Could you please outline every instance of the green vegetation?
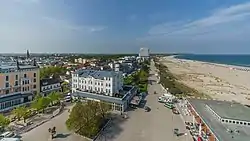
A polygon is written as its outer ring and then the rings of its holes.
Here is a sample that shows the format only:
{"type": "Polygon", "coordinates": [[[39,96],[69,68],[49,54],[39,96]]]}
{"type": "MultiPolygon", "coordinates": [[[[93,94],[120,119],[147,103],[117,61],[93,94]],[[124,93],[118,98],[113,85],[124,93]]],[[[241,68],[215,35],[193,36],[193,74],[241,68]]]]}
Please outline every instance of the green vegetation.
{"type": "Polygon", "coordinates": [[[5,115],[0,114],[0,128],[2,128],[2,129],[8,126],[10,122],[10,120],[4,116],[5,115]]]}
{"type": "Polygon", "coordinates": [[[59,67],[55,66],[57,67],[50,66],[52,67],[48,67],[42,68],[40,70],[40,77],[41,79],[46,78],[48,78],[53,75],[55,78],[59,78],[60,75],[65,75],[67,71],[65,67],[59,67]]]}
{"type": "Polygon", "coordinates": [[[69,83],[64,81],[62,84],[61,83],[63,93],[67,93],[70,92],[70,88],[69,83]]]}
{"type": "MultiPolygon", "coordinates": [[[[168,88],[168,90],[170,93],[180,97],[185,96],[205,97],[209,98],[208,96],[202,93],[201,93],[194,89],[189,87],[178,81],[176,77],[168,70],[167,66],[164,65],[158,62],[156,62],[155,65],[158,70],[159,70],[160,82],[163,86],[163,87],[168,88]]],[[[155,61],[158,61],[156,58],[155,61]]]]}
{"type": "Polygon", "coordinates": [[[124,79],[124,84],[127,85],[136,85],[138,88],[139,86],[140,92],[146,92],[147,90],[148,81],[149,71],[149,61],[146,61],[140,64],[141,68],[140,70],[133,74],[129,76],[124,79]]]}
{"type": "Polygon", "coordinates": [[[106,122],[107,121],[108,113],[111,107],[107,103],[91,101],[86,102],[88,103],[83,103],[79,102],[74,106],[70,113],[69,118],[66,122],[66,125],[69,130],[73,131],[78,134],[89,138],[93,138],[100,130],[106,122]]]}
{"type": "Polygon", "coordinates": [[[85,55],[73,56],[72,55],[69,59],[70,62],[74,62],[76,58],[77,59],[79,58],[90,59],[97,59],[103,61],[118,59],[125,56],[133,56],[136,54],[89,54],[87,55],[86,53],[85,55]]]}
{"type": "Polygon", "coordinates": [[[19,122],[21,119],[22,118],[25,124],[27,117],[28,119],[31,114],[31,112],[27,107],[21,106],[16,108],[12,111],[12,114],[16,117],[19,122]]]}
{"type": "Polygon", "coordinates": [[[44,112],[44,111],[47,107],[51,105],[52,106],[60,102],[61,96],[61,94],[57,92],[53,92],[51,93],[46,97],[42,97],[39,95],[36,96],[34,101],[32,103],[31,107],[35,109],[36,111],[40,112],[40,111],[44,112]]]}

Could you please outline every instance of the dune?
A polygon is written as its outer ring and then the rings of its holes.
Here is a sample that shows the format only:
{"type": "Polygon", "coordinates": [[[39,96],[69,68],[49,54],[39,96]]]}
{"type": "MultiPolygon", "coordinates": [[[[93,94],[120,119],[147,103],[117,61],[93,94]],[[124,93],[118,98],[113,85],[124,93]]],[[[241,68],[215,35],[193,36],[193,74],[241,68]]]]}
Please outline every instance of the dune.
{"type": "Polygon", "coordinates": [[[219,64],[197,61],[181,59],[174,58],[172,55],[167,57],[162,57],[160,60],[161,63],[167,66],[170,71],[178,77],[180,82],[184,83],[186,85],[204,93],[215,99],[219,100],[234,101],[244,104],[250,104],[250,68],[228,65],[219,64]]]}

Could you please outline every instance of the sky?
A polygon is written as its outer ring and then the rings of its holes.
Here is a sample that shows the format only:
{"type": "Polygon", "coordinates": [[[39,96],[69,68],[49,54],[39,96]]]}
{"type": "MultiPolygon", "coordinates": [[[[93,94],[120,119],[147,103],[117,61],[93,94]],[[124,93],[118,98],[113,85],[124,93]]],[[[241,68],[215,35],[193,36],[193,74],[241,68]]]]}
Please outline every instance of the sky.
{"type": "Polygon", "coordinates": [[[25,53],[27,49],[32,53],[137,53],[142,46],[148,48],[154,53],[186,53],[209,54],[250,54],[250,2],[246,0],[147,0],[0,0],[0,53],[25,53]]]}

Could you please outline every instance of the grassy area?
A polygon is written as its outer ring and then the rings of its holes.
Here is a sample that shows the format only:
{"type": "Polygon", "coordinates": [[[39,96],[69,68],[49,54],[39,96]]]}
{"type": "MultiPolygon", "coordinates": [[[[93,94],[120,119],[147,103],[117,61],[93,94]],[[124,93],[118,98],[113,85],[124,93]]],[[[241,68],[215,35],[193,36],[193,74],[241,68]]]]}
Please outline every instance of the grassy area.
{"type": "Polygon", "coordinates": [[[155,67],[159,70],[160,82],[165,88],[168,88],[168,91],[173,94],[179,97],[179,96],[182,97],[191,96],[205,98],[210,98],[209,96],[196,90],[196,89],[191,88],[178,81],[177,77],[174,76],[174,74],[172,74],[166,66],[160,63],[156,63],[155,67]]]}

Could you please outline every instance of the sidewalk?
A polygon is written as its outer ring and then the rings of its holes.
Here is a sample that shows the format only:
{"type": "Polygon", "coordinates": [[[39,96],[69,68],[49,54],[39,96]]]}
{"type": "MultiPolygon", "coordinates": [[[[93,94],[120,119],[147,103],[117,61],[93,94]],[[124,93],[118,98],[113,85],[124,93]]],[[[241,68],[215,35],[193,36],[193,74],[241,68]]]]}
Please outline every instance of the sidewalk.
{"type": "Polygon", "coordinates": [[[16,123],[11,123],[14,124],[9,126],[14,129],[14,132],[18,135],[22,134],[31,130],[37,127],[50,120],[61,113],[62,112],[64,107],[60,107],[57,109],[51,114],[36,115],[30,119],[28,119],[26,123],[32,122],[32,124],[30,125],[26,125],[26,126],[23,124],[15,122],[16,123]]]}

